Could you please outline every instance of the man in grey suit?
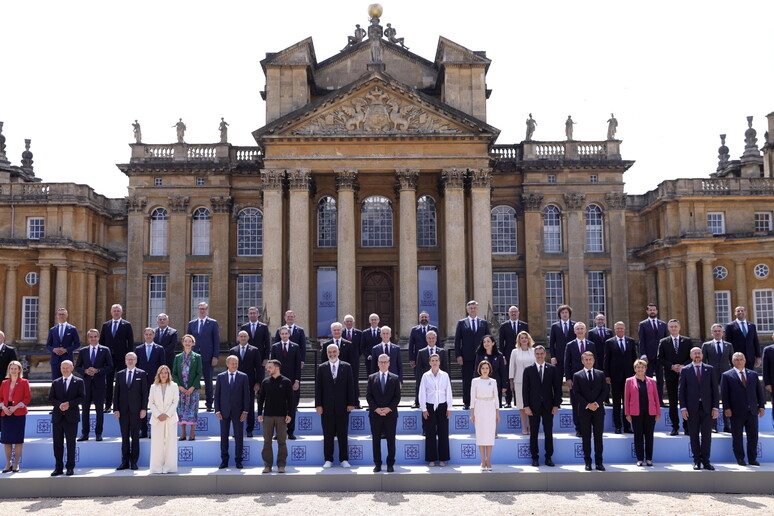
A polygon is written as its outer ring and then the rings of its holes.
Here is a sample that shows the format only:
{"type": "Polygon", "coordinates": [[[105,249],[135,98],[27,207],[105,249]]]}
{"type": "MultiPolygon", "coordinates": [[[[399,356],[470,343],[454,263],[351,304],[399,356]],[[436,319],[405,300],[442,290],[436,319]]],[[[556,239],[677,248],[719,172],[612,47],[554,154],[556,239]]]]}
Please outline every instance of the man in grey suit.
{"type": "Polygon", "coordinates": [[[239,359],[236,355],[229,355],[226,360],[227,370],[217,375],[214,400],[216,418],[220,421],[220,432],[221,462],[219,469],[228,468],[229,456],[229,449],[228,440],[230,426],[233,430],[235,445],[235,463],[237,470],[242,468],[242,455],[244,432],[244,422],[247,418],[250,401],[250,391],[249,378],[245,373],[238,371],[239,359]]]}
{"type": "MultiPolygon", "coordinates": [[[[723,339],[724,330],[722,324],[714,323],[711,328],[713,339],[702,344],[703,362],[712,366],[716,382],[719,389],[720,383],[721,375],[732,367],[733,345],[723,339]]],[[[730,434],[731,428],[730,419],[724,416],[723,419],[723,431],[730,434]]],[[[718,418],[713,420],[712,432],[718,432],[718,418]]]]}

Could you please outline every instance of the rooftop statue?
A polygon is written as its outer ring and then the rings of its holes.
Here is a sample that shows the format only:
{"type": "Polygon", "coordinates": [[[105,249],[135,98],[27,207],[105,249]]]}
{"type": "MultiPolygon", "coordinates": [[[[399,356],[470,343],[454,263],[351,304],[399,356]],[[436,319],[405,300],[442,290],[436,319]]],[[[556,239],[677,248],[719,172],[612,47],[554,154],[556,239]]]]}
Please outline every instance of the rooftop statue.
{"type": "Polygon", "coordinates": [[[227,132],[229,124],[225,121],[223,117],[222,117],[219,125],[220,137],[220,143],[227,143],[227,132]]]}
{"type": "Polygon", "coordinates": [[[607,140],[614,140],[618,125],[618,122],[611,112],[611,117],[608,121],[607,140]]]}
{"type": "Polygon", "coordinates": [[[178,143],[185,143],[184,140],[184,136],[186,129],[186,125],[182,122],[182,118],[180,118],[178,122],[173,126],[171,127],[176,128],[177,140],[178,143]]]}
{"type": "Polygon", "coordinates": [[[390,23],[387,23],[387,27],[384,32],[384,34],[392,44],[398,44],[404,48],[408,49],[404,43],[404,38],[400,38],[396,37],[396,29],[392,27],[390,23]]]}
{"type": "Polygon", "coordinates": [[[531,141],[536,127],[537,123],[533,118],[530,112],[529,117],[526,121],[527,129],[525,141],[531,141]]]}
{"type": "Polygon", "coordinates": [[[138,144],[142,143],[142,137],[140,123],[139,125],[138,120],[135,120],[133,124],[132,123],[134,137],[136,141],[137,145],[138,144]]]}

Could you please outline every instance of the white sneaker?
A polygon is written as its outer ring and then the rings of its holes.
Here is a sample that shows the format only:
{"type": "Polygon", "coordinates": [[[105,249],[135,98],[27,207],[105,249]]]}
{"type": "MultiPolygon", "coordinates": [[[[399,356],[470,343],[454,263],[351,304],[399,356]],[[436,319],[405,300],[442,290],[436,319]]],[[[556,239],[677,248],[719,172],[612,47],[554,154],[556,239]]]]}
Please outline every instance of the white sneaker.
{"type": "Polygon", "coordinates": [[[332,462],[330,461],[325,461],[325,462],[322,467],[325,469],[331,468],[332,466],[332,462]]]}
{"type": "Polygon", "coordinates": [[[349,462],[345,460],[346,461],[342,461],[340,465],[341,465],[342,468],[351,468],[351,466],[349,462]]]}

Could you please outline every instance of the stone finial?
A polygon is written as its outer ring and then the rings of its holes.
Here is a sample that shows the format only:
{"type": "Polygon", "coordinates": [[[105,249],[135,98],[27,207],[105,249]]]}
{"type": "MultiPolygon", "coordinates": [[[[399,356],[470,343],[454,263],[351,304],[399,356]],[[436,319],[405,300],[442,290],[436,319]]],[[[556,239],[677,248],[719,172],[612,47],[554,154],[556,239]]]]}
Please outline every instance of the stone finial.
{"type": "Polygon", "coordinates": [[[564,194],[564,199],[567,209],[572,210],[577,210],[581,208],[585,201],[585,195],[577,193],[572,193],[568,194],[564,194]]]}
{"type": "Polygon", "coordinates": [[[726,138],[726,134],[721,134],[720,137],[721,141],[721,145],[718,149],[718,164],[717,171],[720,172],[724,170],[728,164],[730,156],[729,152],[729,148],[727,147],[725,142],[726,138]]]}
{"type": "Polygon", "coordinates": [[[528,194],[523,194],[521,198],[522,203],[522,207],[524,211],[540,211],[543,206],[543,195],[532,193],[528,194]]]}
{"type": "Polygon", "coordinates": [[[351,191],[355,190],[356,186],[358,172],[357,169],[345,168],[340,169],[333,169],[336,176],[337,191],[351,191]]]}
{"type": "Polygon", "coordinates": [[[395,173],[400,185],[400,190],[416,190],[418,178],[419,178],[419,169],[396,169],[395,173]]]}
{"type": "Polygon", "coordinates": [[[190,199],[188,196],[183,196],[175,195],[173,196],[169,196],[168,199],[170,210],[173,212],[183,212],[187,209],[190,199]]]}
{"type": "Polygon", "coordinates": [[[283,187],[283,183],[285,175],[285,171],[281,169],[262,169],[261,172],[262,187],[264,191],[271,190],[282,191],[283,187]]]}
{"type": "Polygon", "coordinates": [[[750,158],[756,158],[760,156],[760,152],[757,146],[757,132],[752,126],[753,116],[747,116],[748,128],[745,132],[745,149],[741,159],[750,158]]]}
{"type": "Polygon", "coordinates": [[[466,169],[452,168],[446,168],[442,170],[441,179],[445,189],[462,189],[464,185],[464,180],[467,173],[466,169]]]}
{"type": "Polygon", "coordinates": [[[33,166],[33,153],[30,151],[31,139],[25,139],[25,151],[22,152],[22,161],[21,159],[22,168],[32,170],[33,166]]]}
{"type": "Polygon", "coordinates": [[[470,172],[471,188],[490,188],[491,182],[492,168],[482,168],[480,169],[471,169],[470,172]]]}
{"type": "Polygon", "coordinates": [[[6,137],[2,133],[3,123],[4,122],[0,121],[0,164],[8,164],[8,162],[5,150],[6,148],[6,137]]]}

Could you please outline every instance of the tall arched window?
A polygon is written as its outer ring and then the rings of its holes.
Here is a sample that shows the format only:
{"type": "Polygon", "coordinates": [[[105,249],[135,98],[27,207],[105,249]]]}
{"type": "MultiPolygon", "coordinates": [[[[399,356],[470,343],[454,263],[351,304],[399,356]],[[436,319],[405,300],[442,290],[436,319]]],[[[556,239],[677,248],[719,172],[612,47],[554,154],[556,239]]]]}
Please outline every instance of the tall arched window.
{"type": "Polygon", "coordinates": [[[382,196],[372,196],[365,199],[362,204],[361,211],[361,243],[362,247],[392,247],[393,243],[393,217],[391,204],[389,200],[382,196]]]}
{"type": "Polygon", "coordinates": [[[336,200],[328,195],[319,200],[317,213],[318,247],[335,247],[337,244],[337,211],[336,200]]]}
{"type": "Polygon", "coordinates": [[[195,210],[192,217],[192,246],[191,255],[206,255],[210,254],[210,222],[211,218],[209,209],[201,207],[195,210]]]}
{"type": "Polygon", "coordinates": [[[558,207],[551,205],[547,205],[543,211],[543,230],[544,252],[549,253],[558,253],[562,251],[562,228],[561,213],[558,207]]]}
{"type": "Polygon", "coordinates": [[[168,217],[167,210],[163,208],[155,208],[151,214],[150,223],[150,237],[149,254],[152,256],[167,256],[168,224],[168,217]]]}
{"type": "Polygon", "coordinates": [[[517,251],[517,239],[516,210],[509,206],[500,205],[492,209],[491,214],[491,229],[492,253],[497,254],[515,254],[517,251]]]}
{"type": "Polygon", "coordinates": [[[245,208],[239,212],[237,224],[237,256],[262,256],[263,227],[263,217],[261,211],[255,208],[245,208]]]}
{"type": "Polygon", "coordinates": [[[585,210],[586,230],[586,252],[604,252],[603,235],[603,218],[601,209],[595,205],[588,205],[585,210]]]}
{"type": "Polygon", "coordinates": [[[433,247],[437,246],[436,202],[432,197],[425,195],[419,198],[417,202],[417,243],[418,247],[433,247]]]}

